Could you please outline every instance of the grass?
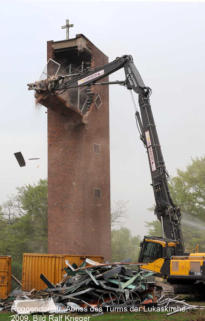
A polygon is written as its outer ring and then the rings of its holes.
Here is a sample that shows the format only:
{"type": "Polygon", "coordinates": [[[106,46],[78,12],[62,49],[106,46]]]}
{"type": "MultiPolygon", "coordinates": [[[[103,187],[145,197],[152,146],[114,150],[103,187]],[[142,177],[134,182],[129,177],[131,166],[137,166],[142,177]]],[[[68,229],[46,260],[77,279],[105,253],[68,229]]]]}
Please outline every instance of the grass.
{"type": "Polygon", "coordinates": [[[171,321],[175,320],[180,321],[205,321],[205,311],[197,311],[193,312],[187,312],[183,313],[183,312],[170,316],[166,316],[166,313],[159,313],[155,312],[149,313],[124,313],[116,314],[118,313],[109,314],[105,314],[102,316],[94,317],[89,320],[90,321],[105,321],[103,320],[112,321],[152,321],[150,320],[157,321],[171,321]]]}
{"type": "Polygon", "coordinates": [[[97,316],[88,314],[81,314],[75,315],[71,314],[63,315],[53,315],[48,316],[36,315],[35,317],[32,315],[28,316],[20,315],[13,315],[10,313],[0,313],[0,321],[152,321],[150,320],[157,321],[205,321],[205,310],[203,311],[181,312],[168,317],[165,313],[154,312],[150,312],[142,313],[144,312],[130,313],[106,313],[102,315],[97,316]]]}

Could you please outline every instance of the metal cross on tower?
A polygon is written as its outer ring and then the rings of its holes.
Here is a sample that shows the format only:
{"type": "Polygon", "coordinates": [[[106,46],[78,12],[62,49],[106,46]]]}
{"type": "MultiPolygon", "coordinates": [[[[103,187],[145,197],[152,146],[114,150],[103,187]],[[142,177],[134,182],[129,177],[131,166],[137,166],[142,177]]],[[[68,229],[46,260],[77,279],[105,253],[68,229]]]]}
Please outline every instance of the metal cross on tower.
{"type": "Polygon", "coordinates": [[[69,20],[67,18],[66,20],[66,24],[60,28],[62,29],[66,29],[66,39],[69,39],[69,29],[74,26],[73,24],[69,24],[69,20]]]}

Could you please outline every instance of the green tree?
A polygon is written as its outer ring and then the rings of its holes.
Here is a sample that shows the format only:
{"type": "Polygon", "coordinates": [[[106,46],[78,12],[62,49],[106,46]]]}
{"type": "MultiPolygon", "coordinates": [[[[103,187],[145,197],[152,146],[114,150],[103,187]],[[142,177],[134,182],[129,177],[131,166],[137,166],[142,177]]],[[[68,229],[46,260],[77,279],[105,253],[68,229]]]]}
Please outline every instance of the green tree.
{"type": "MultiPolygon", "coordinates": [[[[11,198],[0,207],[0,251],[1,255],[12,255],[12,271],[17,277],[21,278],[22,254],[28,252],[47,253],[47,236],[48,232],[47,223],[47,210],[48,206],[47,197],[47,180],[40,180],[37,184],[24,186],[17,189],[17,195],[11,198]]],[[[115,205],[112,214],[112,227],[116,227],[112,232],[112,259],[115,261],[119,261],[126,258],[130,258],[134,261],[137,261],[139,244],[140,240],[138,236],[132,236],[129,229],[120,227],[126,214],[126,210],[127,202],[121,201],[115,202],[115,205]]]]}
{"type": "MultiPolygon", "coordinates": [[[[186,249],[189,251],[193,250],[198,243],[200,251],[205,251],[205,183],[205,157],[201,157],[192,160],[191,164],[187,166],[186,170],[177,170],[177,176],[173,177],[170,181],[169,185],[172,197],[176,205],[181,208],[182,218],[182,228],[186,249]]],[[[159,235],[160,222],[156,221],[147,224],[147,226],[151,235],[159,235]]]]}
{"type": "Polygon", "coordinates": [[[128,202],[123,200],[119,200],[114,203],[113,208],[111,214],[111,225],[112,229],[111,234],[112,258],[112,261],[117,262],[121,261],[125,259],[130,259],[134,262],[136,262],[138,258],[139,249],[140,243],[140,236],[132,236],[131,231],[126,227],[122,227],[122,224],[124,224],[127,212],[127,206],[128,202]]]}
{"type": "Polygon", "coordinates": [[[37,185],[27,185],[18,189],[18,194],[17,198],[25,215],[22,218],[21,223],[23,223],[23,226],[20,225],[19,228],[24,228],[24,224],[25,226],[26,234],[28,247],[32,249],[32,252],[47,253],[47,236],[48,232],[47,213],[48,208],[47,187],[47,180],[40,180],[37,185]]]}
{"type": "Polygon", "coordinates": [[[47,180],[40,180],[38,184],[34,185],[27,185],[17,189],[17,196],[11,198],[5,203],[3,205],[0,210],[0,251],[1,255],[12,255],[12,270],[15,275],[19,277],[21,273],[22,255],[25,252],[34,252],[47,253],[47,180]]]}
{"type": "Polygon", "coordinates": [[[149,232],[148,234],[151,236],[162,236],[162,228],[161,223],[157,220],[153,220],[155,221],[149,222],[144,223],[146,224],[146,228],[147,228],[149,232]]]}
{"type": "Polygon", "coordinates": [[[129,229],[124,227],[121,227],[120,229],[112,231],[112,261],[119,262],[125,259],[130,259],[134,262],[137,262],[138,258],[139,250],[140,240],[139,236],[132,236],[132,235],[129,229]]]}

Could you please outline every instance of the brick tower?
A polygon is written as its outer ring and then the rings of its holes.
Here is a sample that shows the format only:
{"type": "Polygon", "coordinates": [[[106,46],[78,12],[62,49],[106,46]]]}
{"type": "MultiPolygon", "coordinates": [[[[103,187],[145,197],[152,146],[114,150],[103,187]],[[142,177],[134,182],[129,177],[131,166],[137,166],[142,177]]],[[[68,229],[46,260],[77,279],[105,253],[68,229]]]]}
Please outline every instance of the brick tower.
{"type": "MultiPolygon", "coordinates": [[[[48,253],[64,253],[80,255],[101,255],[109,260],[111,254],[110,235],[110,171],[109,148],[109,99],[107,86],[93,86],[89,88],[84,88],[80,90],[75,88],[53,95],[36,97],[39,102],[48,108],[48,253]]],[[[52,59],[60,64],[59,74],[77,73],[84,68],[100,66],[108,62],[108,58],[91,42],[83,35],[77,35],[76,38],[55,42],[50,40],[47,44],[48,59],[52,59]]]]}

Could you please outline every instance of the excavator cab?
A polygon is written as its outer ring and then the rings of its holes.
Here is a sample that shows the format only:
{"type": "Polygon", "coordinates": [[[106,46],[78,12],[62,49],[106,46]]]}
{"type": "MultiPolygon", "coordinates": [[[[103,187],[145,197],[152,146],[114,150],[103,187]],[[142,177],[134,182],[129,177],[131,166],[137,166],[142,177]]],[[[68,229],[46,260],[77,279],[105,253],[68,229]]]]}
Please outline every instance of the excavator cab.
{"type": "Polygon", "coordinates": [[[144,269],[152,271],[155,273],[161,274],[163,272],[163,268],[168,260],[170,260],[171,256],[176,255],[176,252],[177,244],[175,241],[169,240],[159,237],[151,237],[145,236],[143,240],[140,245],[141,248],[138,261],[142,264],[141,268],[144,269]]]}

